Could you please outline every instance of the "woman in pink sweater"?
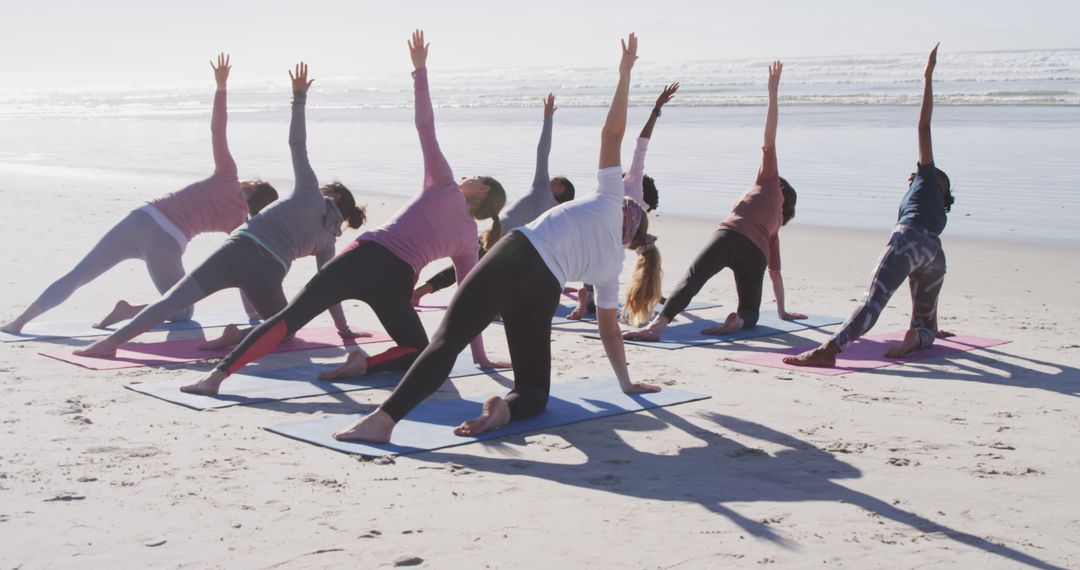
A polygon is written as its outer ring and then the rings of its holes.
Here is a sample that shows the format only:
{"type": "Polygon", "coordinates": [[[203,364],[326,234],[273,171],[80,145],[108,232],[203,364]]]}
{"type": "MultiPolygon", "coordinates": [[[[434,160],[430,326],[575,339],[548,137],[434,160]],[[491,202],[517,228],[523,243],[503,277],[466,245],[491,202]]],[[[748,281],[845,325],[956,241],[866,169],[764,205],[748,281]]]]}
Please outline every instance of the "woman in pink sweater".
{"type": "MultiPolygon", "coordinates": [[[[0,328],[3,332],[18,334],[27,323],[65,301],[77,290],[124,260],[141,259],[145,264],[152,280],[159,292],[165,293],[185,275],[182,256],[189,240],[197,234],[212,232],[231,232],[278,197],[276,190],[269,184],[258,179],[239,181],[236,164],[229,151],[226,134],[226,83],[231,68],[229,55],[219,54],[216,65],[211,62],[217,86],[211,123],[212,144],[215,171],[209,178],[149,202],[132,211],[104,235],[94,247],[72,270],[52,284],[17,318],[0,328]]],[[[136,306],[120,300],[111,313],[94,326],[103,327],[135,316],[145,305],[136,306]]],[[[194,308],[187,306],[172,314],[168,320],[181,321],[190,319],[194,308]]],[[[250,316],[256,315],[245,299],[245,308],[250,316]]]]}

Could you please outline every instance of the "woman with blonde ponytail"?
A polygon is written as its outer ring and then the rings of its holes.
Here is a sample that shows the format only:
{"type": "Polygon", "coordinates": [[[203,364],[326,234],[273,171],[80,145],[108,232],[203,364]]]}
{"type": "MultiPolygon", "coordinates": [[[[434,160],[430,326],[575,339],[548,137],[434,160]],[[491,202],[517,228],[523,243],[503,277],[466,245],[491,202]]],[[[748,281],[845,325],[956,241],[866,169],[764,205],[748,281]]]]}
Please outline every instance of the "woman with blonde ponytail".
{"type": "Polygon", "coordinates": [[[783,64],[776,60],[769,68],[767,117],[765,126],[762,163],[755,183],[736,203],[730,215],[719,226],[710,242],[695,260],[678,286],[668,299],[660,315],[656,316],[647,326],[626,332],[623,337],[627,339],[659,341],[666,327],[677,314],[684,310],[708,280],[726,267],[730,267],[734,275],[739,299],[737,311],[730,313],[722,325],[701,330],[704,335],[721,335],[756,326],[758,320],[762,295],[762,280],[767,266],[772,281],[779,317],[785,320],[804,319],[805,315],[786,311],[783,281],[780,271],[779,229],[794,217],[796,197],[794,189],[779,175],[775,145],[778,122],[778,86],[783,64]]]}
{"type": "Polygon", "coordinates": [[[638,255],[620,316],[621,320],[633,326],[639,326],[651,318],[656,306],[662,298],[662,276],[660,251],[655,244],[657,237],[648,233],[648,216],[642,218],[639,229],[630,245],[638,255]]]}
{"type": "Polygon", "coordinates": [[[443,384],[458,354],[472,338],[480,334],[496,314],[501,314],[514,368],[514,389],[505,397],[493,396],[485,402],[481,416],[463,423],[454,430],[460,436],[471,436],[500,427],[508,422],[537,415],[545,409],[550,389],[551,355],[551,321],[567,279],[596,283],[599,327],[605,350],[624,393],[657,392],[660,387],[630,380],[617,318],[618,279],[625,253],[642,225],[643,211],[635,201],[624,208],[625,192],[621,178],[620,147],[625,131],[630,72],[636,59],[637,39],[632,33],[624,44],[618,84],[602,131],[597,190],[582,198],[556,206],[531,223],[508,234],[487,253],[457,291],[437,332],[388,399],[373,413],[333,435],[337,439],[388,443],[396,423],[443,384]]]}
{"type": "MultiPolygon", "coordinates": [[[[412,286],[422,268],[435,259],[451,257],[461,279],[469,274],[478,259],[477,220],[496,218],[505,203],[505,194],[501,185],[491,177],[471,177],[457,182],[439,146],[435,131],[434,112],[427,81],[426,60],[428,48],[422,31],[416,30],[408,43],[414,68],[415,120],[424,161],[423,189],[389,221],[360,235],[318,273],[285,309],[261,325],[203,380],[180,389],[188,393],[216,394],[226,378],[244,366],[268,353],[276,344],[294,333],[332,305],[346,299],[357,299],[368,304],[396,345],[373,357],[358,349],[351,353],[343,365],[319,376],[325,379],[407,369],[428,344],[427,334],[411,302],[412,286]]],[[[488,360],[481,337],[478,333],[464,342],[472,344],[474,362],[483,368],[509,365],[488,360]]]]}

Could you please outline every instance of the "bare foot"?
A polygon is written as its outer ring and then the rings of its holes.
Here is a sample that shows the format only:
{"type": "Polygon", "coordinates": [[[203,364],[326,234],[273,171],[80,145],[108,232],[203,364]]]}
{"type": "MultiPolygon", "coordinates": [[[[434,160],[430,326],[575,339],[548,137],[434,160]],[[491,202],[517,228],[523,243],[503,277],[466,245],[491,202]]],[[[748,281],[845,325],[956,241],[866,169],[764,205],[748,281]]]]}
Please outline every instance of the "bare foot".
{"type": "Polygon", "coordinates": [[[783,362],[790,365],[798,366],[821,367],[831,367],[835,366],[836,356],[840,351],[839,347],[831,341],[814,349],[807,351],[795,356],[784,357],[783,362]]]}
{"type": "Polygon", "coordinates": [[[510,409],[505,400],[499,396],[491,396],[484,402],[481,415],[476,418],[462,422],[454,431],[455,435],[466,437],[474,436],[503,427],[510,421],[510,409]]]}
{"type": "Polygon", "coordinates": [[[622,336],[626,340],[630,340],[651,341],[656,342],[662,340],[662,335],[668,323],[665,317],[659,316],[651,321],[648,325],[624,332],[622,336]]]}
{"type": "Polygon", "coordinates": [[[888,358],[899,358],[919,349],[921,343],[918,334],[915,330],[909,329],[906,333],[904,338],[900,345],[887,350],[883,355],[888,358]]]}
{"type": "Polygon", "coordinates": [[[115,323],[130,319],[137,315],[147,305],[132,305],[123,300],[119,300],[116,304],[111,312],[100,321],[92,325],[95,328],[105,328],[115,323]]]}
{"type": "Polygon", "coordinates": [[[567,319],[574,320],[579,320],[583,319],[587,312],[587,307],[581,304],[580,304],[572,310],[567,316],[567,319]]]}
{"type": "Polygon", "coordinates": [[[216,339],[211,340],[199,345],[198,350],[217,350],[233,346],[241,342],[246,337],[246,332],[240,330],[238,326],[234,324],[229,324],[223,330],[222,334],[216,339]]]}
{"type": "Polygon", "coordinates": [[[388,444],[396,423],[391,417],[380,408],[349,426],[333,433],[332,436],[338,441],[355,441],[388,444]]]}
{"type": "Polygon", "coordinates": [[[935,334],[935,337],[940,339],[943,338],[947,338],[951,337],[956,336],[955,333],[950,332],[942,330],[938,330],[935,334]]]}
{"type": "Polygon", "coordinates": [[[344,364],[330,370],[325,371],[318,374],[318,378],[322,380],[331,380],[341,378],[355,377],[364,376],[367,372],[369,354],[361,349],[357,349],[349,354],[344,364]]]}
{"type": "Polygon", "coordinates": [[[82,349],[73,351],[75,355],[97,358],[110,359],[115,358],[118,345],[113,341],[107,338],[95,342],[82,349]]]}
{"type": "Polygon", "coordinates": [[[21,334],[21,329],[23,328],[24,324],[17,321],[12,321],[7,323],[0,327],[0,331],[10,334],[21,334]]]}
{"type": "Polygon", "coordinates": [[[179,389],[184,393],[207,395],[217,395],[221,385],[228,375],[223,371],[215,368],[207,377],[193,384],[183,386],[179,389]]]}
{"type": "Polygon", "coordinates": [[[701,331],[701,334],[711,336],[728,334],[736,332],[742,329],[744,323],[740,316],[736,313],[730,313],[723,324],[719,326],[706,328],[701,331]]]}

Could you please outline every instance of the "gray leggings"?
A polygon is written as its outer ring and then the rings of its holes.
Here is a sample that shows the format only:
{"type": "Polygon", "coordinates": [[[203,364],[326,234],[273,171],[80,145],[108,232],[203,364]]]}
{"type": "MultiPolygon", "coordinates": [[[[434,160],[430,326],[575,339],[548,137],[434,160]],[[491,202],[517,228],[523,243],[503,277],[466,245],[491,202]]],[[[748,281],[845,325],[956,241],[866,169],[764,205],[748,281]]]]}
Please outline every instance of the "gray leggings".
{"type": "Polygon", "coordinates": [[[235,235],[229,237],[224,244],[189,275],[185,277],[160,300],[144,309],[125,326],[114,333],[110,339],[126,342],[160,324],[171,314],[223,289],[235,287],[240,289],[263,319],[267,319],[279,312],[288,304],[282,288],[286,270],[269,252],[249,238],[235,235]]]}
{"type": "Polygon", "coordinates": [[[892,295],[907,277],[909,281],[912,300],[912,312],[910,328],[918,333],[921,349],[933,344],[937,330],[937,303],[946,272],[946,261],[939,237],[918,226],[901,225],[896,227],[887,246],[881,255],[863,301],[831,341],[841,349],[862,336],[873,326],[892,295]]]}
{"type": "MultiPolygon", "coordinates": [[[[137,259],[144,261],[153,283],[160,293],[166,292],[185,275],[182,259],[183,249],[149,214],[140,210],[134,210],[108,231],[91,250],[72,270],[49,286],[34,303],[44,312],[56,307],[69,298],[76,290],[92,281],[124,260],[137,259]]],[[[192,307],[187,306],[166,316],[168,320],[179,321],[189,320],[194,312],[192,307]]]]}

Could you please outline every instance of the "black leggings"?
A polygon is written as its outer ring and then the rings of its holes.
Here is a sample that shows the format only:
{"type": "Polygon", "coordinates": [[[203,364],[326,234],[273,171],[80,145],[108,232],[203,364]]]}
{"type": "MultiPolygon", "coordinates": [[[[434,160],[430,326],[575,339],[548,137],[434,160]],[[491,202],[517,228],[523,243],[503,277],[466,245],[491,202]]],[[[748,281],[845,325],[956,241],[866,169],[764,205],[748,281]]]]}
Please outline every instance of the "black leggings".
{"type": "Polygon", "coordinates": [[[764,273],[766,269],[766,259],[764,253],[745,236],[735,231],[722,229],[715,232],[711,241],[698,256],[665,304],[661,314],[670,321],[685,309],[709,279],[726,267],[730,267],[734,275],[738,299],[738,314],[744,323],[743,328],[755,327],[759,317],[764,273]]]}
{"type": "Polygon", "coordinates": [[[411,292],[415,279],[411,267],[380,244],[373,242],[360,242],[340,254],[321,268],[308,284],[284,309],[254,329],[217,367],[230,374],[247,364],[267,354],[284,339],[292,335],[322,312],[346,299],[358,299],[370,306],[387,332],[398,345],[368,360],[368,373],[390,370],[406,370],[428,343],[426,332],[411,302],[411,292]]]}
{"type": "Polygon", "coordinates": [[[561,287],[536,250],[523,234],[515,230],[497,243],[474,268],[458,288],[436,333],[381,409],[398,421],[439,388],[450,372],[459,353],[488,326],[497,314],[501,314],[514,370],[514,388],[507,397],[512,421],[538,415],[545,409],[550,389],[551,342],[551,322],[560,300],[561,287]]]}

